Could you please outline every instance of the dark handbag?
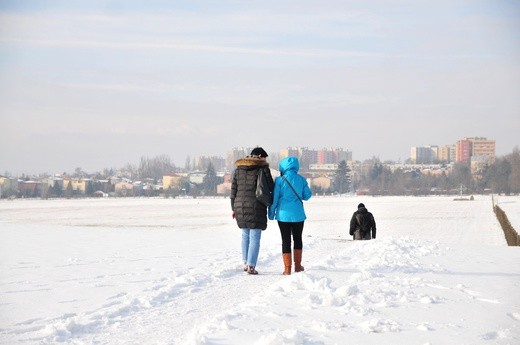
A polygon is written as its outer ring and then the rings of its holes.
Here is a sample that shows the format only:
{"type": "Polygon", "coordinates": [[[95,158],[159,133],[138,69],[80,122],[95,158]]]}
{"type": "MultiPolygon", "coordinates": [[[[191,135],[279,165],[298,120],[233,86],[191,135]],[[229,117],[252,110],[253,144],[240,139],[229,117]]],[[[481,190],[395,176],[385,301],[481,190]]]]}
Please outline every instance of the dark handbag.
{"type": "Polygon", "coordinates": [[[257,201],[258,201],[267,207],[271,205],[272,203],[272,196],[271,192],[269,188],[268,180],[263,168],[259,170],[257,179],[256,196],[257,201]]]}

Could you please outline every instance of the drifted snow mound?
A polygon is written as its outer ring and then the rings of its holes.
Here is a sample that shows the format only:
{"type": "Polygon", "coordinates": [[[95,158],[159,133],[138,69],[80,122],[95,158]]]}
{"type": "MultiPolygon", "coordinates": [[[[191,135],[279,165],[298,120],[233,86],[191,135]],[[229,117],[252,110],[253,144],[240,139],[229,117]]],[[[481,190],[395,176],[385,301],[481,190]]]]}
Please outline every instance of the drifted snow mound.
{"type": "Polygon", "coordinates": [[[347,242],[336,245],[339,249],[306,266],[306,271],[279,279],[260,294],[248,297],[244,302],[215,317],[212,321],[192,330],[187,339],[191,344],[213,344],[222,341],[233,343],[255,339],[255,344],[316,344],[341,343],[347,334],[349,338],[356,334],[359,339],[375,334],[416,331],[427,332],[436,328],[431,322],[406,317],[406,310],[443,303],[445,298],[437,292],[453,289],[438,284],[431,276],[444,270],[436,264],[424,264],[421,258],[438,256],[441,250],[437,243],[400,239],[387,238],[383,240],[347,242]]]}

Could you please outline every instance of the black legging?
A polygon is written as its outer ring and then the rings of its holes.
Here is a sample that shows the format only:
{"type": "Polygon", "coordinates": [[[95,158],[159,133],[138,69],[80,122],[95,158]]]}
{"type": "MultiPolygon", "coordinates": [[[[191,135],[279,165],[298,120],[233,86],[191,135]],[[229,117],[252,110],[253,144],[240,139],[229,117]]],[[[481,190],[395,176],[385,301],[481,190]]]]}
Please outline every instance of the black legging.
{"type": "Polygon", "coordinates": [[[291,253],[291,234],[294,241],[294,249],[302,249],[302,235],[304,224],[304,222],[286,222],[278,221],[279,226],[282,239],[282,253],[291,253]]]}

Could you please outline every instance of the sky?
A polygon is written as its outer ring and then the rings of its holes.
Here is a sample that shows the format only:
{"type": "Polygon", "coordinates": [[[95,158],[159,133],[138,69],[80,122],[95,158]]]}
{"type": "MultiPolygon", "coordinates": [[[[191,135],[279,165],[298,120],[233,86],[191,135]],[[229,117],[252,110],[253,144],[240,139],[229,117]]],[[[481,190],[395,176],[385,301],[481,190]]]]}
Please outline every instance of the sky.
{"type": "MultiPolygon", "coordinates": [[[[72,344],[77,345],[110,344],[214,345],[219,344],[293,345],[372,344],[434,345],[441,344],[501,345],[518,344],[520,340],[520,252],[517,247],[508,247],[493,210],[491,196],[476,196],[473,201],[453,201],[453,197],[313,197],[305,203],[306,219],[303,235],[303,272],[284,276],[280,234],[276,221],[270,221],[262,236],[256,277],[243,272],[240,244],[241,233],[231,215],[229,199],[193,199],[110,198],[66,200],[19,199],[0,203],[0,345],[72,344]],[[361,200],[373,214],[377,224],[377,239],[369,241],[352,241],[347,231],[349,219],[361,200]]],[[[493,200],[509,214],[520,214],[520,196],[494,196],[493,200]]]]}
{"type": "Polygon", "coordinates": [[[450,145],[465,137],[485,137],[496,140],[496,154],[509,154],[520,142],[520,3],[516,1],[475,0],[447,1],[212,1],[12,1],[0,0],[0,173],[71,173],[77,166],[88,172],[138,163],[141,157],[168,155],[177,166],[184,166],[187,157],[223,156],[232,148],[262,146],[271,154],[288,147],[302,146],[314,149],[338,147],[352,151],[354,159],[402,160],[409,158],[411,146],[450,145]]]}

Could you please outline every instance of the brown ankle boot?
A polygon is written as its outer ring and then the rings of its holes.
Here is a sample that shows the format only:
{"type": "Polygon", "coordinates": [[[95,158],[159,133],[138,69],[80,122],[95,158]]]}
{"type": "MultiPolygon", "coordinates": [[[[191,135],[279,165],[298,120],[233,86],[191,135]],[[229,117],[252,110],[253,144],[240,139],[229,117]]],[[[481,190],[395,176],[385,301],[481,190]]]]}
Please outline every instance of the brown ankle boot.
{"type": "Polygon", "coordinates": [[[294,249],[294,256],[295,272],[299,272],[304,271],[304,267],[301,265],[302,255],[302,249],[294,249]]]}
{"type": "Polygon", "coordinates": [[[283,275],[289,275],[291,274],[292,254],[290,253],[283,253],[283,259],[284,265],[285,271],[284,269],[283,275]]]}

